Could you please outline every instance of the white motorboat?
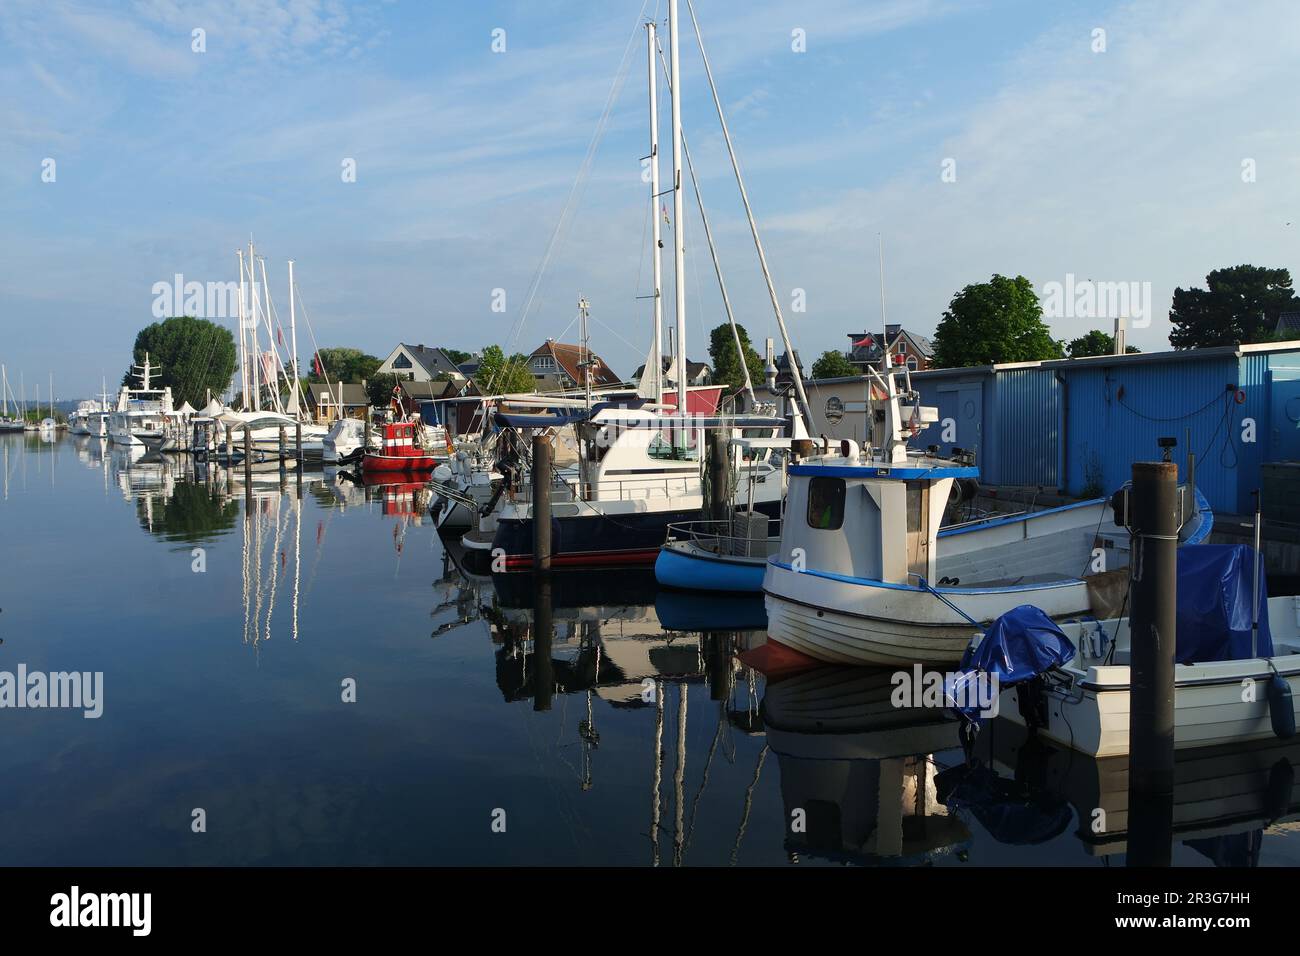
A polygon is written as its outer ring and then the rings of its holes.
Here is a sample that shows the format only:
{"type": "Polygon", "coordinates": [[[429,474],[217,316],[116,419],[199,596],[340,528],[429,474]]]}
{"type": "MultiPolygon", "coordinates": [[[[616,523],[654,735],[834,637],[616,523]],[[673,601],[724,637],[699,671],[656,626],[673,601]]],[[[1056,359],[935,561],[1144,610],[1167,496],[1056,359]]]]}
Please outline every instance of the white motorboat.
{"type": "MultiPolygon", "coordinates": [[[[1175,748],[1192,749],[1273,738],[1267,687],[1275,674],[1290,685],[1292,710],[1300,709],[1300,597],[1287,596],[1268,599],[1267,610],[1273,655],[1175,666],[1175,748]]],[[[1099,757],[1128,754],[1130,701],[1129,618],[1059,624],[1079,652],[1073,661],[1043,675],[1048,707],[1035,711],[1045,718],[1036,731],[1046,738],[1083,753],[1099,757]]],[[[1026,724],[1019,702],[1026,689],[1019,687],[1004,689],[998,712],[1013,723],[1026,724]]]]}
{"type": "MultiPolygon", "coordinates": [[[[860,450],[852,440],[841,440],[838,452],[811,457],[791,465],[780,552],[769,559],[763,580],[772,639],[825,662],[867,665],[956,662],[987,624],[1014,607],[1032,603],[1054,619],[1098,612],[1126,588],[1130,543],[1128,531],[1115,523],[1107,499],[1085,501],[1031,513],[988,518],[939,530],[950,497],[961,497],[954,483],[977,478],[975,466],[908,450],[906,440],[937,419],[937,409],[920,407],[908,374],[892,371],[874,375],[873,402],[876,407],[870,444],[860,450]]],[[[1179,539],[1196,544],[1210,534],[1212,515],[1202,497],[1184,487],[1180,500],[1184,520],[1179,539]]]]}
{"type": "Polygon", "coordinates": [[[155,389],[151,387],[151,378],[154,370],[147,353],[144,364],[136,367],[141,380],[141,388],[133,389],[128,385],[122,385],[116,406],[108,420],[108,436],[115,444],[138,447],[146,447],[146,440],[162,436],[167,415],[172,409],[172,399],[170,387],[155,389]]]}

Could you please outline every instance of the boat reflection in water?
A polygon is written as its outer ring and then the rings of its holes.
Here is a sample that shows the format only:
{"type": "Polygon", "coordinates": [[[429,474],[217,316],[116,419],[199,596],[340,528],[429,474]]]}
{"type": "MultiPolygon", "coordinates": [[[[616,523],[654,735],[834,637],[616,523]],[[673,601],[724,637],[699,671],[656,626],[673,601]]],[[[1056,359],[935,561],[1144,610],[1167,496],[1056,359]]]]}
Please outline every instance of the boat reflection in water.
{"type": "MultiPolygon", "coordinates": [[[[1208,862],[1218,866],[1258,866],[1267,831],[1289,830],[1300,817],[1300,795],[1295,767],[1300,766],[1300,739],[1262,741],[1230,746],[1176,752],[1172,827],[1168,833],[1143,835],[1145,839],[1174,840],[1196,855],[1175,862],[1208,862]]],[[[1088,856],[1106,860],[1129,850],[1131,820],[1128,798],[1129,757],[1092,759],[1026,735],[1025,728],[1000,719],[977,742],[976,757],[1004,779],[1013,779],[1024,794],[1042,801],[1055,800],[1072,808],[1076,836],[1088,856]]]]}
{"type": "Polygon", "coordinates": [[[971,835],[965,823],[938,801],[935,753],[951,749],[956,741],[956,724],[940,710],[893,706],[891,671],[865,668],[822,667],[770,682],[761,704],[770,748],[777,757],[787,828],[784,845],[793,863],[805,855],[838,862],[878,865],[914,865],[931,863],[937,854],[966,853],[971,835]]]}

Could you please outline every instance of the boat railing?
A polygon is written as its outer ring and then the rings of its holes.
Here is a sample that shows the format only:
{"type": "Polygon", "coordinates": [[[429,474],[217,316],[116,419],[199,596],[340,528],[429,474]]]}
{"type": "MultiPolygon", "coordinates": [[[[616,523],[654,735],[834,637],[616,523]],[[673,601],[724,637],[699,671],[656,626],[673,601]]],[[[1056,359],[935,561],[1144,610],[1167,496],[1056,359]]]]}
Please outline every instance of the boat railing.
{"type": "MultiPolygon", "coordinates": [[[[685,476],[677,477],[609,479],[597,482],[583,481],[578,477],[555,476],[552,484],[557,488],[561,488],[575,499],[579,498],[589,501],[609,501],[680,497],[698,493],[698,485],[694,473],[685,476]]],[[[532,498],[531,482],[526,477],[520,488],[516,489],[515,500],[530,503],[532,498]]]]}
{"type": "Polygon", "coordinates": [[[759,557],[769,556],[779,549],[780,543],[781,520],[769,518],[767,526],[768,533],[767,537],[756,537],[736,534],[736,522],[734,517],[726,519],[708,519],[671,523],[667,527],[667,541],[688,541],[705,551],[721,555],[759,557]]]}

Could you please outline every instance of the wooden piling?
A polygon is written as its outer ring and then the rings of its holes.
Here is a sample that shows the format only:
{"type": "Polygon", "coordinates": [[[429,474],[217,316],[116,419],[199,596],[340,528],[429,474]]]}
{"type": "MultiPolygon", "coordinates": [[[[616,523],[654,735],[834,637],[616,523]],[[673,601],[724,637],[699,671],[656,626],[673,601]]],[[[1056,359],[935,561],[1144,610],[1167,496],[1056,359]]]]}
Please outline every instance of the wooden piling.
{"type": "Polygon", "coordinates": [[[284,472],[286,468],[287,450],[287,430],[285,426],[281,425],[278,432],[279,445],[278,446],[280,471],[284,472]]]}
{"type": "Polygon", "coordinates": [[[1176,465],[1170,462],[1138,462],[1133,464],[1129,526],[1133,534],[1130,634],[1129,833],[1128,864],[1134,866],[1169,866],[1171,856],[1175,729],[1174,684],[1179,513],[1176,465]]]}
{"type": "Polygon", "coordinates": [[[551,508],[551,473],[552,449],[549,440],[542,434],[533,436],[532,451],[532,507],[533,529],[533,567],[535,572],[548,573],[551,569],[552,545],[551,508]]]}
{"type": "Polygon", "coordinates": [[[540,712],[550,710],[554,691],[554,676],[552,656],[553,634],[553,610],[551,577],[549,572],[534,573],[533,657],[533,710],[540,712]]]}
{"type": "Polygon", "coordinates": [[[226,453],[226,460],[225,463],[228,470],[232,466],[233,431],[233,426],[227,423],[226,428],[226,439],[225,443],[226,453]]]}
{"type": "Polygon", "coordinates": [[[707,430],[708,475],[710,480],[709,499],[706,503],[707,519],[715,521],[726,521],[730,512],[730,479],[731,475],[730,460],[729,436],[725,428],[707,430]]]}

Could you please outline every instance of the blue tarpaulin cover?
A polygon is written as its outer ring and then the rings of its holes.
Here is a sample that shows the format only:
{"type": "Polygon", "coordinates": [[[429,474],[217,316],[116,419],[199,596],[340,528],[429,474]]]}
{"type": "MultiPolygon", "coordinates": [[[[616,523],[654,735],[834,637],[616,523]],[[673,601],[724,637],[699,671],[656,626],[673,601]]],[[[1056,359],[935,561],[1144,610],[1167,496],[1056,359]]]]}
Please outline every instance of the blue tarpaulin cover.
{"type": "MultiPolygon", "coordinates": [[[[1184,664],[1245,659],[1252,657],[1252,578],[1255,560],[1254,549],[1248,545],[1202,545],[1180,547],[1177,553],[1177,616],[1176,661],[1184,664]]],[[[1258,657],[1272,656],[1273,648],[1267,614],[1267,597],[1263,569],[1260,573],[1258,657]]]]}
{"type": "Polygon", "coordinates": [[[977,719],[978,709],[965,705],[971,698],[969,694],[962,694],[963,686],[976,679],[980,673],[996,676],[998,688],[1005,688],[1022,682],[1069,661],[1075,656],[1076,648],[1057,625],[1040,609],[1031,605],[1021,605],[1005,613],[992,622],[978,646],[967,648],[956,675],[947,679],[945,689],[948,700],[960,714],[972,719],[977,719]]]}
{"type": "Polygon", "coordinates": [[[1067,662],[1075,656],[1075,647],[1057,625],[1040,609],[1031,605],[1021,605],[1005,613],[993,621],[977,647],[967,649],[961,664],[961,670],[977,669],[997,676],[1003,686],[1014,685],[1067,662]]]}

